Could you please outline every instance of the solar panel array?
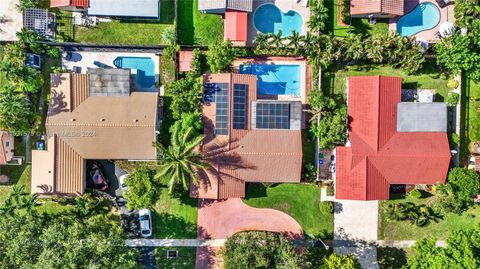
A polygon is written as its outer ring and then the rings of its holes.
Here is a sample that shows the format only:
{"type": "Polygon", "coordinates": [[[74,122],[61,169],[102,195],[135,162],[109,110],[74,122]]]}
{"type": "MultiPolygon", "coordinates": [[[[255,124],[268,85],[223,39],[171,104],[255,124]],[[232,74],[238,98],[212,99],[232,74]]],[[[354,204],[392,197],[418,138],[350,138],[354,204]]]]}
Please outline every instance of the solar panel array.
{"type": "Polygon", "coordinates": [[[266,103],[258,102],[256,105],[256,128],[263,129],[290,129],[290,104],[286,103],[266,103]]]}
{"type": "Polygon", "coordinates": [[[242,84],[234,84],[233,95],[233,129],[246,129],[246,113],[248,85],[242,84]]]}
{"type": "Polygon", "coordinates": [[[228,135],[228,95],[229,83],[217,83],[215,91],[213,94],[213,100],[216,105],[216,113],[215,134],[218,135],[228,135]]]}

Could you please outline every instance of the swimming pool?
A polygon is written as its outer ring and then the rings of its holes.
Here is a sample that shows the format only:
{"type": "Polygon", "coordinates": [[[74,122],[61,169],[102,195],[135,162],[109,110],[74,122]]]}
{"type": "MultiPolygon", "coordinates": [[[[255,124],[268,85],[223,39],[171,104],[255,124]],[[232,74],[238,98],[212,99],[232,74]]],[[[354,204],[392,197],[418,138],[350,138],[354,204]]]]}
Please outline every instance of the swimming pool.
{"type": "Polygon", "coordinates": [[[437,6],[430,2],[426,2],[418,5],[410,12],[403,16],[398,19],[397,24],[397,32],[402,36],[411,36],[416,34],[422,31],[428,30],[433,28],[439,23],[440,19],[440,12],[437,6]]]}
{"type": "Polygon", "coordinates": [[[136,87],[140,89],[144,89],[151,88],[155,83],[155,64],[152,58],[148,57],[126,57],[120,56],[122,57],[117,57],[114,61],[114,65],[118,68],[133,69],[135,74],[135,81],[136,87]]]}
{"type": "Polygon", "coordinates": [[[253,74],[257,75],[258,81],[258,86],[257,93],[261,95],[300,95],[301,91],[300,72],[300,65],[280,64],[246,64],[244,65],[240,65],[239,70],[241,74],[253,74]]]}
{"type": "Polygon", "coordinates": [[[293,30],[299,33],[302,33],[303,20],[301,16],[297,11],[291,10],[284,14],[276,5],[272,4],[264,4],[256,9],[254,16],[254,22],[255,28],[259,31],[263,33],[277,33],[280,29],[282,32],[282,36],[290,36],[293,30]]]}

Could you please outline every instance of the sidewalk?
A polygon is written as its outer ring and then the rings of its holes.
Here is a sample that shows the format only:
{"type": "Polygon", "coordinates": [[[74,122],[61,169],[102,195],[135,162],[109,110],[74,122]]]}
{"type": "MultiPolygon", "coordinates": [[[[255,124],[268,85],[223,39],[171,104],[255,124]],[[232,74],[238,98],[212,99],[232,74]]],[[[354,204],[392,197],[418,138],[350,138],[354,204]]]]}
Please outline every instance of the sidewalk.
{"type": "Polygon", "coordinates": [[[225,245],[226,239],[201,240],[195,239],[126,239],[125,242],[127,246],[132,247],[220,247],[225,245]]]}

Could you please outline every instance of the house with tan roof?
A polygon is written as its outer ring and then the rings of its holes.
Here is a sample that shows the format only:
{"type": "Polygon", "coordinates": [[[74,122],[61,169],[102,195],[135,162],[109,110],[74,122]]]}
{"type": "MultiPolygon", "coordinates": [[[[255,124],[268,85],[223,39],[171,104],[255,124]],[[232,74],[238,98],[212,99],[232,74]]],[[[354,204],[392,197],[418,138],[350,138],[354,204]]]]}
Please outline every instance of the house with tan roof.
{"type": "Polygon", "coordinates": [[[263,99],[257,95],[257,76],[248,74],[226,73],[207,75],[205,79],[203,112],[204,132],[206,137],[201,148],[211,167],[205,171],[199,171],[200,184],[196,186],[192,184],[191,195],[195,197],[210,199],[222,199],[245,196],[245,184],[249,182],[281,183],[288,182],[300,182],[302,166],[302,139],[301,135],[302,121],[302,102],[297,100],[287,100],[263,99]]]}
{"type": "Polygon", "coordinates": [[[65,73],[51,75],[52,90],[46,123],[46,150],[33,150],[32,155],[32,177],[31,188],[32,192],[42,194],[75,195],[82,194],[86,187],[87,173],[86,160],[156,160],[156,150],[154,146],[158,124],[158,94],[150,92],[131,92],[131,75],[129,69],[90,69],[87,74],[65,73]]]}
{"type": "Polygon", "coordinates": [[[351,17],[355,18],[362,17],[367,17],[371,16],[377,18],[390,18],[404,15],[404,0],[350,0],[350,11],[351,17]]]}
{"type": "Polygon", "coordinates": [[[336,147],[336,161],[335,194],[337,199],[356,200],[388,200],[390,196],[390,187],[397,185],[435,184],[445,182],[449,168],[451,156],[447,133],[447,105],[442,102],[401,102],[402,88],[401,77],[364,76],[348,78],[348,134],[349,140],[345,146],[336,147]]]}

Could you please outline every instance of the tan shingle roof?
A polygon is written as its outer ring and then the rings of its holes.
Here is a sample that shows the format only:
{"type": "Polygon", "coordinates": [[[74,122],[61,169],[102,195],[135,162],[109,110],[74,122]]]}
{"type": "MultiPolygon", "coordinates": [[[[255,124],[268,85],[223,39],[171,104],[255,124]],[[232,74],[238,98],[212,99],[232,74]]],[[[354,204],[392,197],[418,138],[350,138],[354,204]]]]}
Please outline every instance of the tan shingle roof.
{"type": "Polygon", "coordinates": [[[351,15],[360,15],[381,14],[396,15],[400,16],[404,14],[404,0],[351,0],[350,5],[350,11],[351,15]]]}

